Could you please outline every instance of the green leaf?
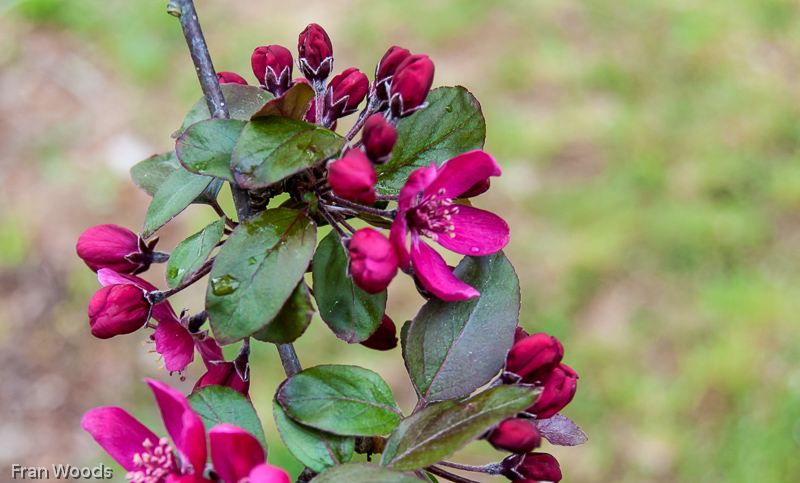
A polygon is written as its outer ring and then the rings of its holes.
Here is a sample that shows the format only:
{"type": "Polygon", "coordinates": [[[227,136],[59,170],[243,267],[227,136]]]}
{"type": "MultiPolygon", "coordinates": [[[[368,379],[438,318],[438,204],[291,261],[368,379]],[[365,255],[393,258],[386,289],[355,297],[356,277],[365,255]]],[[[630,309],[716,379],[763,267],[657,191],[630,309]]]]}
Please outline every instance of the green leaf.
{"type": "Polygon", "coordinates": [[[284,443],[291,454],[305,466],[318,473],[328,468],[350,461],[355,449],[355,437],[340,436],[320,431],[296,422],[289,417],[277,401],[273,401],[274,416],[277,428],[284,443]]]}
{"type": "Polygon", "coordinates": [[[195,390],[188,398],[189,403],[197,414],[202,418],[207,431],[219,424],[225,423],[237,426],[249,432],[258,439],[266,453],[267,445],[261,422],[251,402],[239,392],[229,387],[216,385],[208,385],[195,390]]]}
{"type": "Polygon", "coordinates": [[[167,152],[155,155],[134,165],[130,170],[131,178],[138,187],[152,197],[170,174],[181,167],[180,163],[174,151],[167,152]]]}
{"type": "Polygon", "coordinates": [[[223,245],[215,259],[206,296],[206,307],[213,332],[219,344],[228,344],[248,336],[262,329],[270,323],[292,293],[305,272],[314,250],[316,239],[316,227],[302,212],[281,208],[264,211],[240,223],[223,245]]]}
{"type": "Polygon", "coordinates": [[[338,153],[345,144],[345,139],[333,132],[316,125],[293,119],[274,116],[269,116],[252,120],[242,131],[232,158],[234,174],[239,185],[249,189],[269,186],[332,156],[338,153]]]}
{"type": "Polygon", "coordinates": [[[434,464],[452,455],[480,436],[492,426],[507,418],[511,417],[532,405],[539,392],[529,387],[513,386],[500,386],[488,390],[462,402],[448,401],[432,405],[402,421],[387,441],[381,460],[381,465],[402,470],[413,470],[434,464]]]}
{"type": "Polygon", "coordinates": [[[261,341],[279,344],[292,343],[303,334],[311,322],[314,312],[309,289],[306,282],[302,279],[281,308],[279,312],[267,327],[253,334],[254,338],[261,341]]]}
{"type": "Polygon", "coordinates": [[[212,178],[195,174],[180,168],[171,173],[162,183],[152,200],[145,218],[142,236],[147,239],[157,230],[190,205],[195,199],[203,193],[212,181],[212,178]]]}
{"type": "Polygon", "coordinates": [[[311,480],[314,483],[418,483],[422,481],[414,476],[405,474],[401,472],[379,467],[374,465],[354,463],[333,467],[323,472],[311,480]]]}
{"type": "Polygon", "coordinates": [[[427,98],[428,106],[422,110],[401,120],[397,127],[398,138],[390,160],[382,166],[376,166],[378,180],[375,188],[378,193],[384,195],[396,195],[412,171],[420,167],[429,166],[433,162],[440,166],[446,161],[460,154],[483,147],[486,133],[485,121],[479,103],[475,97],[462,86],[455,87],[442,87],[432,90],[427,98]]]}
{"type": "Polygon", "coordinates": [[[269,116],[279,116],[302,120],[309,104],[315,95],[313,89],[309,84],[302,82],[295,82],[295,84],[282,96],[273,99],[268,102],[257,112],[250,118],[253,119],[269,116]]]}
{"type": "Polygon", "coordinates": [[[453,272],[459,279],[475,288],[481,293],[480,297],[458,302],[446,302],[433,298],[423,306],[409,327],[403,353],[409,373],[417,391],[423,401],[432,401],[458,398],[468,395],[491,380],[502,368],[513,341],[513,334],[518,321],[520,305],[520,292],[518,279],[511,264],[502,252],[482,257],[465,257],[453,272]]]}
{"type": "Polygon", "coordinates": [[[314,295],[317,302],[321,317],[337,337],[350,343],[356,343],[366,340],[379,326],[385,311],[387,297],[386,291],[372,295],[357,287],[352,278],[347,276],[348,256],[335,231],[331,231],[320,243],[315,254],[312,272],[313,279],[314,295]]]}
{"type": "MultiPolygon", "coordinates": [[[[233,84],[221,84],[221,88],[231,118],[245,121],[249,120],[252,115],[260,110],[273,96],[268,92],[256,86],[252,86],[233,84]]],[[[173,137],[177,137],[187,128],[191,125],[211,117],[207,105],[205,97],[201,97],[193,106],[188,113],[184,120],[180,130],[173,134],[173,137]]]]}
{"type": "Polygon", "coordinates": [[[209,119],[190,125],[176,141],[176,154],[182,165],[189,171],[200,175],[211,176],[229,181],[234,182],[233,173],[231,169],[231,156],[241,132],[247,122],[233,119],[209,119]]]}
{"type": "Polygon", "coordinates": [[[171,254],[167,265],[166,274],[167,283],[171,288],[179,285],[198,269],[207,259],[222,237],[224,228],[224,217],[207,226],[199,232],[187,238],[176,247],[171,254]]]}
{"type": "Polygon", "coordinates": [[[290,417],[303,424],[325,431],[346,436],[368,436],[386,434],[396,427],[400,419],[401,414],[389,388],[379,375],[362,367],[337,365],[323,365],[307,369],[288,379],[278,392],[277,399],[290,417]]]}

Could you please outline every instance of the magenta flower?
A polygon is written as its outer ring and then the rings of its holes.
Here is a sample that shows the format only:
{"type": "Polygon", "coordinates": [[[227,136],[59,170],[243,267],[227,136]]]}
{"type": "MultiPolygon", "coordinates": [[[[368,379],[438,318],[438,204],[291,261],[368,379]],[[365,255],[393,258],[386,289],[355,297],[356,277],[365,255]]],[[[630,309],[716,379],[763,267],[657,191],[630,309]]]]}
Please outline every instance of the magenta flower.
{"type": "Polygon", "coordinates": [[[397,139],[397,130],[384,118],[383,114],[378,113],[373,115],[368,118],[364,126],[362,134],[363,147],[370,160],[378,164],[382,164],[389,160],[397,139]]]}
{"type": "MultiPolygon", "coordinates": [[[[166,369],[171,372],[182,372],[194,358],[195,346],[201,354],[208,369],[211,369],[211,362],[224,360],[220,349],[213,338],[208,337],[208,331],[191,332],[188,328],[188,317],[183,320],[179,319],[169,302],[165,301],[151,307],[150,316],[159,323],[151,337],[155,343],[155,352],[163,356],[166,369]]],[[[145,293],[157,291],[156,287],[141,278],[131,275],[121,274],[108,269],[99,269],[98,274],[98,280],[104,287],[113,286],[136,287],[145,293]]],[[[128,317],[122,317],[118,320],[110,321],[104,320],[104,325],[100,326],[97,321],[92,324],[92,334],[105,334],[113,330],[107,327],[113,323],[124,324],[129,322],[128,317]]],[[[104,289],[100,289],[90,303],[90,317],[93,302],[104,289]]]]}
{"type": "Polygon", "coordinates": [[[390,317],[384,314],[382,321],[378,328],[369,338],[359,344],[374,350],[385,351],[396,348],[398,344],[397,331],[396,326],[390,317]]]}
{"type": "Polygon", "coordinates": [[[253,72],[260,83],[264,87],[276,97],[280,97],[291,87],[292,79],[293,58],[291,52],[283,46],[277,45],[272,45],[268,46],[262,46],[255,49],[251,57],[251,64],[253,72]]]}
{"type": "Polygon", "coordinates": [[[211,385],[219,385],[229,387],[239,392],[243,395],[249,398],[249,390],[250,382],[242,380],[233,362],[220,362],[212,365],[204,375],[200,377],[193,388],[193,392],[201,387],[211,385]]]}
{"type": "Polygon", "coordinates": [[[333,51],[331,41],[324,29],[317,24],[312,23],[307,26],[299,36],[298,43],[298,66],[306,78],[312,81],[320,82],[328,77],[332,69],[333,63],[333,51]]]}
{"type": "Polygon", "coordinates": [[[476,150],[452,158],[437,170],[435,166],[420,168],[413,172],[400,192],[398,203],[398,213],[391,228],[390,237],[398,252],[401,269],[406,269],[412,263],[417,277],[424,287],[438,298],[447,301],[463,300],[479,296],[479,292],[456,278],[442,257],[422,239],[424,235],[445,248],[463,255],[482,256],[499,252],[509,241],[509,229],[505,221],[492,213],[466,205],[454,205],[452,201],[478,182],[490,176],[499,176],[501,171],[496,161],[484,151],[476,150]],[[411,234],[411,251],[406,248],[407,232],[411,234]]]}
{"type": "Polygon", "coordinates": [[[358,106],[363,100],[369,90],[369,81],[366,75],[362,73],[356,68],[348,68],[340,74],[333,77],[327,88],[325,96],[325,111],[322,126],[330,126],[337,119],[352,114],[357,111],[358,106]]]}
{"type": "Polygon", "coordinates": [[[159,437],[123,409],[116,407],[102,407],[91,410],[84,415],[81,425],[109,455],[128,471],[127,478],[139,483],[179,482],[183,483],[208,482],[202,475],[207,458],[205,427],[201,419],[192,409],[185,397],[176,390],[159,381],[144,379],[153,392],[160,410],[167,432],[171,437],[180,459],[176,458],[168,439],[159,437]]]}
{"type": "Polygon", "coordinates": [[[145,299],[146,291],[132,284],[113,284],[100,288],[90,300],[88,310],[92,335],[101,339],[107,339],[118,335],[129,334],[143,327],[148,320],[151,304],[145,299]]]}
{"type": "Polygon", "coordinates": [[[393,46],[385,53],[383,57],[378,63],[376,67],[373,88],[378,100],[385,102],[389,100],[390,87],[391,81],[399,65],[406,59],[411,56],[410,52],[406,49],[397,46],[393,46]]]}
{"type": "Polygon", "coordinates": [[[374,186],[377,179],[377,175],[369,159],[361,150],[349,150],[342,158],[331,163],[328,169],[328,180],[335,195],[348,200],[368,205],[374,204],[376,198],[374,186]]]}
{"type": "Polygon", "coordinates": [[[290,483],[289,476],[283,469],[267,464],[263,448],[256,438],[246,431],[236,426],[228,424],[220,424],[209,430],[209,437],[212,462],[215,470],[225,483],[236,483],[244,481],[251,483],[290,483]]]}

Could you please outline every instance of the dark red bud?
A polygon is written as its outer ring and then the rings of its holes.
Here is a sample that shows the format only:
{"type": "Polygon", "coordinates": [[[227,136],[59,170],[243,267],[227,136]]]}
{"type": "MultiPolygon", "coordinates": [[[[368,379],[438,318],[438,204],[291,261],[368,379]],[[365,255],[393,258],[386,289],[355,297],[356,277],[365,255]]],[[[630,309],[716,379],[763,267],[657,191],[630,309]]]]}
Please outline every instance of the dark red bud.
{"type": "Polygon", "coordinates": [[[113,284],[104,287],[97,291],[89,302],[88,311],[92,335],[101,339],[106,339],[119,335],[132,333],[144,326],[150,313],[151,305],[145,298],[147,292],[143,289],[131,284],[113,284]]]}
{"type": "Polygon", "coordinates": [[[481,194],[487,191],[490,187],[490,179],[486,177],[486,179],[478,182],[462,194],[457,197],[459,198],[470,198],[481,194]]]}
{"type": "Polygon", "coordinates": [[[233,72],[222,71],[217,73],[218,82],[221,84],[231,84],[248,85],[247,81],[239,75],[233,72]]]}
{"type": "Polygon", "coordinates": [[[277,45],[257,47],[251,57],[251,65],[254,73],[260,84],[276,97],[283,95],[292,86],[292,80],[293,58],[291,52],[283,46],[277,45]]]}
{"type": "Polygon", "coordinates": [[[373,167],[366,155],[359,150],[350,150],[340,159],[330,164],[328,179],[334,194],[344,199],[370,205],[374,203],[376,199],[374,188],[377,176],[373,167]]]}
{"type": "Polygon", "coordinates": [[[389,103],[393,117],[404,117],[410,115],[423,105],[432,85],[434,73],[434,65],[427,55],[418,54],[408,57],[398,66],[391,83],[390,98],[389,103]]]}
{"type": "Polygon", "coordinates": [[[397,137],[397,132],[394,126],[389,123],[382,114],[374,114],[367,119],[364,126],[362,136],[363,144],[367,155],[371,160],[377,164],[382,164],[388,160],[396,143],[397,137]]]}
{"type": "Polygon", "coordinates": [[[202,376],[197,381],[192,391],[195,391],[201,387],[209,385],[219,385],[229,387],[248,397],[250,381],[243,381],[237,371],[233,362],[222,362],[213,366],[202,376]]]}
{"type": "Polygon", "coordinates": [[[306,78],[312,81],[320,81],[326,79],[329,75],[332,69],[333,61],[333,51],[331,42],[326,32],[321,26],[312,23],[300,34],[298,42],[299,62],[298,60],[299,68],[306,78]]]}
{"type": "Polygon", "coordinates": [[[497,449],[509,451],[518,454],[522,454],[530,452],[541,445],[541,435],[539,431],[530,421],[522,419],[509,419],[502,422],[490,435],[487,439],[490,444],[497,449]]]}
{"type": "Polygon", "coordinates": [[[371,294],[376,294],[384,291],[397,273],[399,260],[393,244],[383,235],[371,228],[363,228],[355,232],[349,243],[350,265],[350,271],[357,286],[371,294]]]}
{"type": "Polygon", "coordinates": [[[325,121],[322,125],[330,125],[335,120],[353,113],[357,111],[358,106],[364,99],[369,89],[369,82],[367,76],[355,68],[349,68],[342,73],[334,77],[328,85],[325,97],[325,121]]]}
{"type": "Polygon", "coordinates": [[[105,224],[89,228],[80,235],[76,247],[77,254],[85,262],[87,266],[95,272],[102,268],[108,268],[120,273],[135,273],[142,270],[142,263],[136,263],[126,258],[130,255],[140,252],[139,236],[127,229],[113,224],[105,224]]]}
{"type": "Polygon", "coordinates": [[[366,340],[360,343],[364,346],[374,350],[385,351],[396,348],[398,344],[397,331],[395,324],[387,315],[384,315],[381,323],[377,330],[366,340]]]}
{"type": "Polygon", "coordinates": [[[543,388],[542,392],[534,405],[527,409],[527,412],[534,414],[537,419],[547,419],[553,416],[559,412],[572,401],[576,392],[578,376],[573,370],[564,364],[559,364],[550,374],[543,383],[543,388]]]}
{"type": "Polygon", "coordinates": [[[506,371],[514,373],[523,378],[526,383],[535,383],[546,378],[550,373],[560,362],[563,357],[563,346],[556,338],[543,333],[538,333],[529,336],[513,345],[507,357],[506,371]]]}
{"type": "Polygon", "coordinates": [[[562,475],[558,461],[552,455],[545,453],[529,453],[524,455],[513,455],[505,459],[502,463],[505,476],[518,482],[528,481],[537,482],[548,482],[557,483],[561,481],[562,475]]]}
{"type": "Polygon", "coordinates": [[[525,330],[520,327],[516,327],[515,329],[514,338],[514,344],[515,344],[528,337],[529,335],[525,330]]]}
{"type": "Polygon", "coordinates": [[[411,55],[408,50],[397,46],[392,46],[385,54],[376,67],[375,74],[375,84],[376,94],[380,100],[385,101],[389,99],[389,90],[392,78],[396,71],[398,66],[411,55]]]}

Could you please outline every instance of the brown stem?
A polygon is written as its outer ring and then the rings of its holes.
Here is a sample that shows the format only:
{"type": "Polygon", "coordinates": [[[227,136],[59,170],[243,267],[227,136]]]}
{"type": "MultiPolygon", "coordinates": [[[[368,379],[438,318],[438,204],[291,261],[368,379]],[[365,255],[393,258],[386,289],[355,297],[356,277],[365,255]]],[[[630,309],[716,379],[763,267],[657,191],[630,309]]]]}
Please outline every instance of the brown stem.
{"type": "Polygon", "coordinates": [[[478,483],[476,481],[453,474],[435,466],[425,467],[425,470],[435,475],[449,480],[455,483],[478,483]]]}

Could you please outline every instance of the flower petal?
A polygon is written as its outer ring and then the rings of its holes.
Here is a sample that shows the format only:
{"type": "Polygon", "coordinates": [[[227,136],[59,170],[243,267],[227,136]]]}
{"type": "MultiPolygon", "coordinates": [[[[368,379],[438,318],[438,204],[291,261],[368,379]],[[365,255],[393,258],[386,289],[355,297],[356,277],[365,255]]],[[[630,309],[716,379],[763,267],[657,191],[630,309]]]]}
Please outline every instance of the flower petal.
{"type": "Polygon", "coordinates": [[[243,429],[229,424],[220,424],[211,429],[209,433],[212,462],[215,470],[225,482],[237,482],[248,475],[253,468],[266,461],[264,449],[255,437],[243,429]]]}
{"type": "Polygon", "coordinates": [[[483,256],[495,253],[505,247],[509,240],[509,227],[503,219],[493,213],[466,205],[455,205],[458,209],[457,213],[450,215],[454,229],[452,233],[456,236],[451,238],[445,234],[440,234],[437,239],[438,243],[449,250],[464,255],[483,256]]]}
{"type": "Polygon", "coordinates": [[[394,246],[398,256],[399,267],[404,270],[408,270],[410,259],[408,249],[406,248],[407,240],[407,234],[408,226],[407,221],[403,213],[398,213],[392,225],[389,238],[394,246]]]}
{"type": "Polygon", "coordinates": [[[457,279],[439,253],[423,241],[419,237],[412,234],[411,251],[411,257],[415,273],[424,287],[440,299],[446,301],[452,301],[465,300],[481,295],[477,290],[457,279]]]}
{"type": "Polygon", "coordinates": [[[250,483],[290,483],[290,479],[288,473],[281,468],[264,463],[253,468],[249,475],[250,479],[250,483]]]}
{"type": "Polygon", "coordinates": [[[178,322],[170,319],[160,321],[153,335],[155,342],[156,352],[163,355],[166,369],[171,372],[178,372],[184,370],[193,359],[194,355],[194,340],[188,330],[178,322]]]}
{"type": "Polygon", "coordinates": [[[398,209],[401,214],[405,211],[409,209],[417,195],[425,190],[436,179],[437,173],[436,166],[430,167],[422,167],[412,172],[409,176],[406,182],[400,191],[398,201],[398,209]]]}
{"type": "Polygon", "coordinates": [[[202,420],[192,409],[186,398],[178,391],[159,381],[148,379],[144,381],[151,387],[162,415],[165,426],[184,462],[190,463],[196,474],[202,474],[207,458],[205,429],[202,420]]]}
{"type": "Polygon", "coordinates": [[[481,150],[475,150],[457,156],[445,162],[439,170],[435,180],[426,187],[423,195],[428,196],[436,193],[442,189],[446,190],[444,196],[450,198],[458,197],[477,183],[491,176],[500,176],[501,170],[495,159],[487,153],[481,150]]]}
{"type": "Polygon", "coordinates": [[[195,334],[193,337],[194,342],[200,354],[207,369],[210,370],[217,365],[214,362],[224,361],[225,359],[221,349],[214,339],[207,335],[207,331],[202,331],[206,333],[195,334]]]}
{"type": "Polygon", "coordinates": [[[156,445],[160,438],[123,409],[116,407],[101,407],[89,411],[85,414],[81,422],[82,428],[87,431],[104,450],[127,471],[134,471],[136,467],[133,461],[134,455],[143,452],[143,443],[147,439],[156,445]]]}

